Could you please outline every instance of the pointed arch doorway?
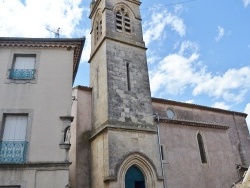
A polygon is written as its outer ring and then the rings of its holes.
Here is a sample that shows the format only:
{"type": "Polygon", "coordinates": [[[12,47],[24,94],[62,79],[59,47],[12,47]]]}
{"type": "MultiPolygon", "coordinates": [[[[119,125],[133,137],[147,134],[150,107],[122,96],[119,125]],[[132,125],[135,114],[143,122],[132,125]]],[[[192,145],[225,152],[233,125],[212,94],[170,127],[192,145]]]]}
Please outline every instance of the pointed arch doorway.
{"type": "Polygon", "coordinates": [[[127,171],[125,177],[125,188],[145,188],[145,179],[143,174],[139,168],[134,165],[130,167],[127,171]]]}

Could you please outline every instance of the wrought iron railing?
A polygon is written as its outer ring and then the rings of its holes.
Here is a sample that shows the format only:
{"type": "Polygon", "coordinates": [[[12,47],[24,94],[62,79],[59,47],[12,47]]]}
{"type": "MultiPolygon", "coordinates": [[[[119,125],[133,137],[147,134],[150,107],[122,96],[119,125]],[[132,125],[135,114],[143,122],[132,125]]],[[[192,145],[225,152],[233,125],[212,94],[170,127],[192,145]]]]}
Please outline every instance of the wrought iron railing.
{"type": "Polygon", "coordinates": [[[35,69],[10,69],[9,72],[9,78],[12,79],[25,80],[30,79],[34,79],[35,69]]]}
{"type": "Polygon", "coordinates": [[[23,141],[1,141],[0,144],[0,163],[23,163],[26,161],[27,143],[29,142],[23,141]]]}

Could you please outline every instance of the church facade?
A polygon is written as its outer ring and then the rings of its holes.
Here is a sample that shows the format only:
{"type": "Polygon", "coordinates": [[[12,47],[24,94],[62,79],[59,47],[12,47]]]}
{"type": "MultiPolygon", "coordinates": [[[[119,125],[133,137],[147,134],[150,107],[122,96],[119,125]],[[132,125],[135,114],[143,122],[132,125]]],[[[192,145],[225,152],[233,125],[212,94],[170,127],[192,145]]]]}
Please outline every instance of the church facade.
{"type": "MultiPolygon", "coordinates": [[[[158,185],[152,184],[153,187],[210,187],[208,188],[230,187],[240,179],[249,166],[249,134],[245,119],[247,114],[202,106],[163,99],[155,98],[151,98],[154,117],[154,121],[153,125],[157,128],[156,133],[157,145],[152,150],[151,141],[148,135],[143,132],[140,128],[131,128],[129,124],[127,128],[118,128],[122,135],[114,134],[119,141],[114,142],[112,137],[104,136],[100,138],[104,141],[98,147],[94,148],[91,144],[92,139],[96,139],[96,135],[92,138],[92,126],[91,122],[92,102],[93,89],[88,87],[78,86],[73,89],[73,95],[76,99],[73,103],[72,113],[74,120],[71,125],[71,150],[72,164],[70,167],[70,178],[72,187],[96,187],[91,183],[95,181],[95,176],[91,175],[92,168],[95,168],[92,160],[96,158],[100,160],[100,167],[99,171],[94,173],[99,173],[100,183],[99,187],[136,187],[135,185],[136,179],[133,180],[135,186],[126,186],[126,174],[131,167],[135,166],[140,169],[146,187],[148,187],[152,180],[152,174],[157,173],[155,165],[155,160],[160,161],[160,172],[162,176],[156,175],[154,181],[162,181],[163,185],[158,185]],[[96,150],[102,151],[104,153],[111,152],[115,155],[120,156],[119,152],[125,153],[124,148],[128,148],[128,153],[121,157],[112,175],[112,179],[107,182],[104,171],[105,161],[96,150]],[[145,149],[154,152],[158,152],[161,154],[155,158],[151,158],[144,153],[145,149]],[[112,143],[116,145],[116,151],[110,151],[112,143]],[[125,168],[125,175],[119,174],[125,168]],[[147,165],[151,165],[153,169],[148,169],[147,165]],[[112,184],[117,184],[111,186],[109,181],[113,181],[112,184]],[[105,143],[110,144],[105,147],[105,143]]],[[[112,130],[116,128],[109,128],[112,130]]]]}
{"type": "Polygon", "coordinates": [[[166,187],[170,188],[185,187],[224,188],[232,186],[241,176],[250,163],[250,140],[245,118],[247,114],[191,104],[184,103],[151,97],[149,83],[145,44],[143,40],[140,11],[140,2],[136,0],[92,0],[90,18],[92,23],[91,36],[90,77],[90,87],[76,86],[73,90],[73,95],[76,99],[73,103],[71,115],[75,117],[71,126],[72,144],[70,152],[72,163],[70,170],[70,183],[72,187],[88,187],[97,188],[101,187],[120,188],[159,188],[166,187]]]}
{"type": "Polygon", "coordinates": [[[92,0],[90,7],[90,17],[92,25],[91,34],[90,76],[90,87],[78,86],[71,88],[79,65],[85,38],[73,39],[19,38],[0,38],[0,188],[60,188],[64,187],[81,188],[181,188],[185,187],[212,188],[228,188],[240,179],[250,164],[250,137],[246,122],[247,114],[192,104],[151,97],[145,45],[143,39],[139,0],[92,0]]]}

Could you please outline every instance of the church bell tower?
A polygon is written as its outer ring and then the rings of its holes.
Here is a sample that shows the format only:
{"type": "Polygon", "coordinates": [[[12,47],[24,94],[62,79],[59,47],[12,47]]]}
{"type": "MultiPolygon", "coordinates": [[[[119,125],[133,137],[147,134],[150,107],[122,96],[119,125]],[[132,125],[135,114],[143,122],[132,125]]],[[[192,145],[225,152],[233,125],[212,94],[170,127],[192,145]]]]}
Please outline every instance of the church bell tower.
{"type": "Polygon", "coordinates": [[[90,7],[90,17],[92,25],[91,34],[91,54],[89,62],[90,64],[90,84],[92,88],[92,123],[91,150],[91,187],[96,188],[104,187],[123,188],[137,187],[144,188],[163,187],[163,178],[157,133],[157,128],[154,122],[149,82],[145,45],[143,39],[140,11],[139,8],[141,3],[137,0],[92,0],[90,7]]]}

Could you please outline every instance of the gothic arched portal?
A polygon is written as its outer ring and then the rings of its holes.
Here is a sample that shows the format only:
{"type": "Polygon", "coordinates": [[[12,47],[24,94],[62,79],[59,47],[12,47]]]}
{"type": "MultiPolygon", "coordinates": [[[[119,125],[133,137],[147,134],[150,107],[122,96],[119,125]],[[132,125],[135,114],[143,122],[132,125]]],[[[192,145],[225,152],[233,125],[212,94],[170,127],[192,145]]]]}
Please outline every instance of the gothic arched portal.
{"type": "Polygon", "coordinates": [[[130,167],[127,171],[125,177],[125,188],[145,188],[145,181],[144,176],[140,169],[134,165],[130,167]]]}
{"type": "Polygon", "coordinates": [[[163,179],[157,174],[157,170],[153,163],[143,154],[137,152],[133,153],[132,153],[125,158],[124,158],[122,163],[119,164],[119,170],[117,173],[118,182],[117,182],[119,186],[115,186],[121,188],[149,188],[162,187],[163,179]],[[131,179],[134,183],[132,185],[128,183],[131,179]],[[129,178],[132,177],[133,175],[133,178],[129,178]]]}

